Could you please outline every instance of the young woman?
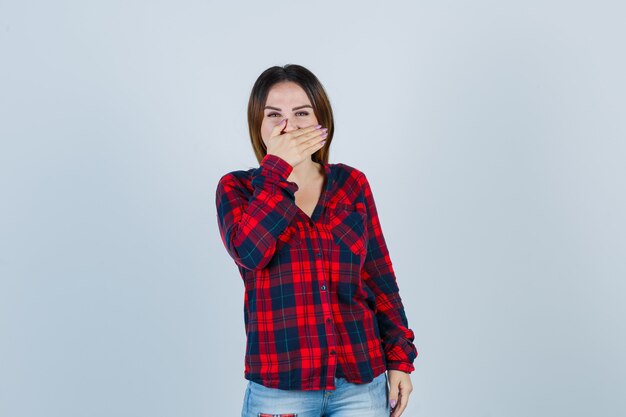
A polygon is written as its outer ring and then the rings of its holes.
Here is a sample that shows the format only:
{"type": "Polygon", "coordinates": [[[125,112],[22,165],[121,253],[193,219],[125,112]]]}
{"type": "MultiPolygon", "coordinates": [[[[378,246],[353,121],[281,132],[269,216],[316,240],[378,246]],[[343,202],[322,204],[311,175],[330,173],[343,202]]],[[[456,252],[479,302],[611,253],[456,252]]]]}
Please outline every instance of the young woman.
{"type": "Polygon", "coordinates": [[[272,66],[262,73],[253,86],[248,105],[248,124],[253,149],[260,166],[254,169],[233,171],[221,177],[216,190],[217,218],[222,241],[238,268],[244,283],[244,319],[247,338],[244,377],[249,380],[244,397],[242,417],[286,416],[301,417],[389,417],[399,417],[407,405],[412,386],[409,374],[414,370],[413,362],[417,355],[413,332],[409,327],[369,183],[363,172],[347,164],[327,162],[334,129],[332,110],[324,88],[313,73],[300,65],[272,66]]]}

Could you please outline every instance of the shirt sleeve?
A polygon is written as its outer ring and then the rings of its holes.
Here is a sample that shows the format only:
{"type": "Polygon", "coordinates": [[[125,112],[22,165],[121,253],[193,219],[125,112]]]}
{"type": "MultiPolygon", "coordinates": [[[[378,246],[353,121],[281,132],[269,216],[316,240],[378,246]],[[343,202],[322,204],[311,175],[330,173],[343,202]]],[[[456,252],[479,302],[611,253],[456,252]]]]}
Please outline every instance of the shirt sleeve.
{"type": "Polygon", "coordinates": [[[287,161],[273,154],[266,154],[258,168],[252,171],[251,185],[253,189],[252,193],[231,173],[225,175],[219,180],[216,192],[216,202],[219,231],[223,242],[229,254],[239,266],[249,270],[263,269],[273,257],[276,247],[277,238],[287,227],[296,214],[295,193],[298,189],[298,184],[285,180],[294,168],[287,161]]]}
{"type": "Polygon", "coordinates": [[[418,354],[417,350],[413,342],[415,337],[414,333],[408,326],[408,322],[400,295],[394,271],[379,219],[372,191],[366,176],[361,174],[361,186],[368,217],[367,224],[368,247],[366,258],[363,265],[361,275],[366,285],[372,290],[376,297],[376,316],[387,363],[387,369],[399,370],[411,374],[415,369],[413,363],[418,354]]]}

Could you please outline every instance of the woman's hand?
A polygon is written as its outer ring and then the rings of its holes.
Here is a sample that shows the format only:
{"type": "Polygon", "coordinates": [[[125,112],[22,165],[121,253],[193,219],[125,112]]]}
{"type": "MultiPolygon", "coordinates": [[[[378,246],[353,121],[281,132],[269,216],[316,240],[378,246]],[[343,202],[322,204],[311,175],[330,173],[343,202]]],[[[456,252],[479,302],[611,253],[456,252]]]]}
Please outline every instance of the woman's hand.
{"type": "Polygon", "coordinates": [[[280,134],[285,124],[285,120],[274,127],[272,131],[271,136],[267,141],[267,154],[273,154],[283,159],[291,165],[295,166],[318,150],[323,147],[327,135],[324,130],[316,128],[316,126],[311,126],[288,132],[284,134],[280,134]]]}
{"type": "Polygon", "coordinates": [[[404,411],[408,403],[409,396],[413,389],[409,374],[398,370],[388,370],[388,378],[390,386],[390,401],[392,408],[392,412],[390,417],[400,417],[404,411]]]}

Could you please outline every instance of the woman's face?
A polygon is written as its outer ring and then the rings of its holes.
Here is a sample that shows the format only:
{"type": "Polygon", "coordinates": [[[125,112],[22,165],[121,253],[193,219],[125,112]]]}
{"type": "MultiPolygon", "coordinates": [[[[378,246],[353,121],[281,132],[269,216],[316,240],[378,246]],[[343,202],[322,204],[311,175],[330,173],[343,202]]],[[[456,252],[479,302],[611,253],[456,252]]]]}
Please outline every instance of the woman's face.
{"type": "Polygon", "coordinates": [[[289,81],[287,82],[280,82],[271,87],[264,108],[264,114],[261,129],[261,135],[266,147],[272,131],[275,126],[283,119],[287,118],[286,126],[282,132],[287,132],[310,126],[317,125],[318,122],[309,99],[305,92],[299,85],[294,82],[289,81]]]}

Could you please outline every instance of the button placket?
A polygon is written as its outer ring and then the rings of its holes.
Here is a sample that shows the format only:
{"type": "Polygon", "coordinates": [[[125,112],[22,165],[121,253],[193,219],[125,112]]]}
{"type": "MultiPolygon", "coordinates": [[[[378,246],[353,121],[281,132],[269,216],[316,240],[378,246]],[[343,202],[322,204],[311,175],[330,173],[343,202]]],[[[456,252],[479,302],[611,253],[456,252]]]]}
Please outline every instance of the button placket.
{"type": "MultiPolygon", "coordinates": [[[[322,246],[321,240],[317,232],[318,232],[314,223],[310,222],[308,225],[311,232],[311,240],[314,245],[317,242],[320,246],[316,248],[315,265],[321,279],[320,291],[321,290],[320,298],[322,302],[322,317],[326,317],[326,323],[331,324],[332,311],[329,291],[328,290],[326,272],[324,265],[322,246]]],[[[336,362],[336,340],[333,326],[331,325],[326,332],[327,336],[328,362],[326,379],[329,386],[333,385],[334,381],[336,362]]]]}

